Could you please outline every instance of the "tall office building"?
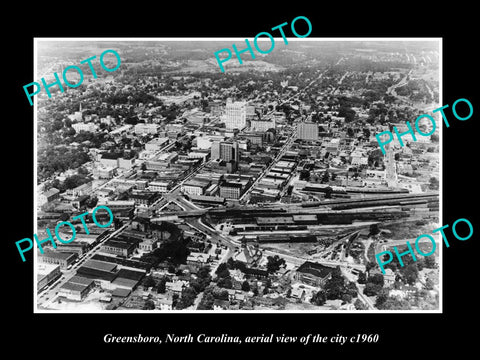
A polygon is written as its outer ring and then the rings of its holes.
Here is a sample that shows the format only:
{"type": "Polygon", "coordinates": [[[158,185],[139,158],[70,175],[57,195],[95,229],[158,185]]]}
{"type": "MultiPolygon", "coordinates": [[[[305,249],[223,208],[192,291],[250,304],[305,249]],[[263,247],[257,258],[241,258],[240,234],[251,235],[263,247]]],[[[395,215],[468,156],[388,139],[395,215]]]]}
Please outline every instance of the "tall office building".
{"type": "Polygon", "coordinates": [[[238,142],[234,141],[235,142],[227,142],[221,141],[212,143],[211,152],[211,159],[221,159],[228,162],[228,161],[233,160],[237,162],[239,161],[239,147],[238,142]]]}
{"type": "Polygon", "coordinates": [[[224,117],[224,121],[227,129],[231,130],[232,129],[237,129],[242,130],[246,125],[246,115],[247,111],[246,106],[246,102],[233,102],[229,99],[226,104],[224,117]]]}
{"type": "Polygon", "coordinates": [[[309,122],[303,122],[298,125],[297,132],[297,137],[302,140],[318,140],[318,125],[317,123],[309,122]]]}

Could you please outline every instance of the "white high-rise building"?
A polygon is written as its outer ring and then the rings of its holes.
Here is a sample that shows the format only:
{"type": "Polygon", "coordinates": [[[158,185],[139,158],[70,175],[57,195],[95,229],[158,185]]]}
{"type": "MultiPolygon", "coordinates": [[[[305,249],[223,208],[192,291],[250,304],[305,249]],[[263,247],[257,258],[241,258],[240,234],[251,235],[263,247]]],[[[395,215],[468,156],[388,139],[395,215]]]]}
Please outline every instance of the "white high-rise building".
{"type": "Polygon", "coordinates": [[[318,140],[318,125],[317,123],[309,122],[303,122],[298,125],[297,132],[297,137],[302,140],[318,140]]]}
{"type": "Polygon", "coordinates": [[[224,117],[224,121],[227,129],[231,130],[232,129],[237,129],[242,130],[246,125],[246,102],[232,102],[231,100],[227,100],[224,117]]]}

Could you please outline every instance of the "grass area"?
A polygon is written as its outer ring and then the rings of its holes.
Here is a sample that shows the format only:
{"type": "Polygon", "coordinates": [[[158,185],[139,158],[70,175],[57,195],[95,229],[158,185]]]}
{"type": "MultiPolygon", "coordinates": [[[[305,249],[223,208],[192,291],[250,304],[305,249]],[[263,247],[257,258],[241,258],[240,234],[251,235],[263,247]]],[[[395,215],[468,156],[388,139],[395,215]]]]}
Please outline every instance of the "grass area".
{"type": "Polygon", "coordinates": [[[282,252],[288,255],[303,257],[307,256],[307,251],[311,250],[317,246],[319,246],[315,243],[292,244],[286,243],[280,244],[274,244],[262,245],[262,249],[271,250],[282,252]]]}
{"type": "Polygon", "coordinates": [[[386,229],[392,232],[387,235],[388,239],[393,240],[398,240],[415,238],[423,234],[431,234],[431,231],[439,226],[438,224],[431,222],[420,222],[417,220],[408,220],[408,219],[400,223],[389,224],[380,226],[381,229],[386,229]]]}

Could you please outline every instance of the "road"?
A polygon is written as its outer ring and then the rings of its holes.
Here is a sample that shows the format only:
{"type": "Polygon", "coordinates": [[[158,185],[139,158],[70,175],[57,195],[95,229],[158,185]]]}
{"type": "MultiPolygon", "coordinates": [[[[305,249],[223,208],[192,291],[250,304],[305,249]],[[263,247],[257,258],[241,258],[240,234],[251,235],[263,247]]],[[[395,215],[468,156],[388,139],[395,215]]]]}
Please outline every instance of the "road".
{"type": "MultiPolygon", "coordinates": [[[[218,268],[220,264],[226,262],[231,255],[232,255],[232,251],[233,250],[229,249],[225,251],[223,251],[222,257],[217,260],[213,261],[213,266],[211,266],[210,274],[213,278],[215,277],[215,273],[218,268]]],[[[204,292],[200,292],[202,293],[199,293],[195,300],[193,306],[192,304],[192,309],[197,310],[198,307],[203,297],[204,292]]]]}
{"type": "Polygon", "coordinates": [[[282,252],[278,252],[273,250],[268,250],[262,249],[263,253],[268,256],[272,256],[277,255],[283,258],[287,261],[296,265],[299,266],[305,262],[308,261],[319,264],[327,266],[338,266],[349,269],[354,269],[358,270],[365,271],[366,269],[365,265],[359,264],[352,264],[348,262],[344,261],[338,261],[318,259],[314,259],[310,256],[304,256],[306,257],[289,255],[282,252]]]}
{"type": "Polygon", "coordinates": [[[363,294],[363,287],[360,286],[357,282],[355,277],[349,272],[345,270],[347,269],[342,268],[341,269],[343,276],[349,280],[354,282],[356,287],[357,287],[358,298],[367,306],[369,310],[376,310],[376,309],[373,303],[367,296],[363,294]]]}
{"type": "Polygon", "coordinates": [[[295,125],[291,134],[275,158],[268,166],[258,177],[247,190],[239,199],[241,201],[245,199],[253,190],[258,183],[276,164],[289,148],[291,144],[294,140],[296,137],[296,133],[297,125],[295,125]]]}
{"type": "Polygon", "coordinates": [[[386,94],[391,94],[394,96],[398,96],[395,90],[396,88],[401,87],[407,84],[407,76],[408,78],[411,74],[413,70],[412,68],[408,73],[408,74],[403,77],[399,82],[391,86],[387,89],[386,94]]]}

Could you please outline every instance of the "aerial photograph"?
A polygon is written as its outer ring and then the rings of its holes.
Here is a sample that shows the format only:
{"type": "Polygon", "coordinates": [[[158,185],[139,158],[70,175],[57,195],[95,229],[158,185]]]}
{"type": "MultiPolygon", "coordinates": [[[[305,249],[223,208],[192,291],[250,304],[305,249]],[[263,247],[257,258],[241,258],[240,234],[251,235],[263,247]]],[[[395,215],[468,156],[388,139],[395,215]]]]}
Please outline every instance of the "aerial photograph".
{"type": "MultiPolygon", "coordinates": [[[[442,41],[436,38],[291,38],[287,44],[277,37],[273,51],[235,54],[232,44],[244,50],[245,38],[35,38],[35,81],[43,87],[32,99],[35,115],[35,229],[39,239],[49,239],[48,228],[57,243],[46,241],[35,251],[33,296],[37,313],[169,312],[326,312],[439,312],[442,307],[441,235],[434,234],[438,250],[430,256],[397,256],[380,268],[376,253],[408,251],[406,243],[441,226],[441,125],[434,132],[430,121],[422,121],[417,125],[430,136],[410,136],[407,121],[413,126],[420,115],[429,114],[441,124],[440,114],[431,112],[441,106],[442,41]],[[384,153],[375,135],[396,129],[406,135],[387,144],[384,153]],[[220,64],[214,52],[229,48],[233,58],[220,64]]],[[[416,244],[427,254],[432,248],[432,242],[425,238],[416,244]]]]}

